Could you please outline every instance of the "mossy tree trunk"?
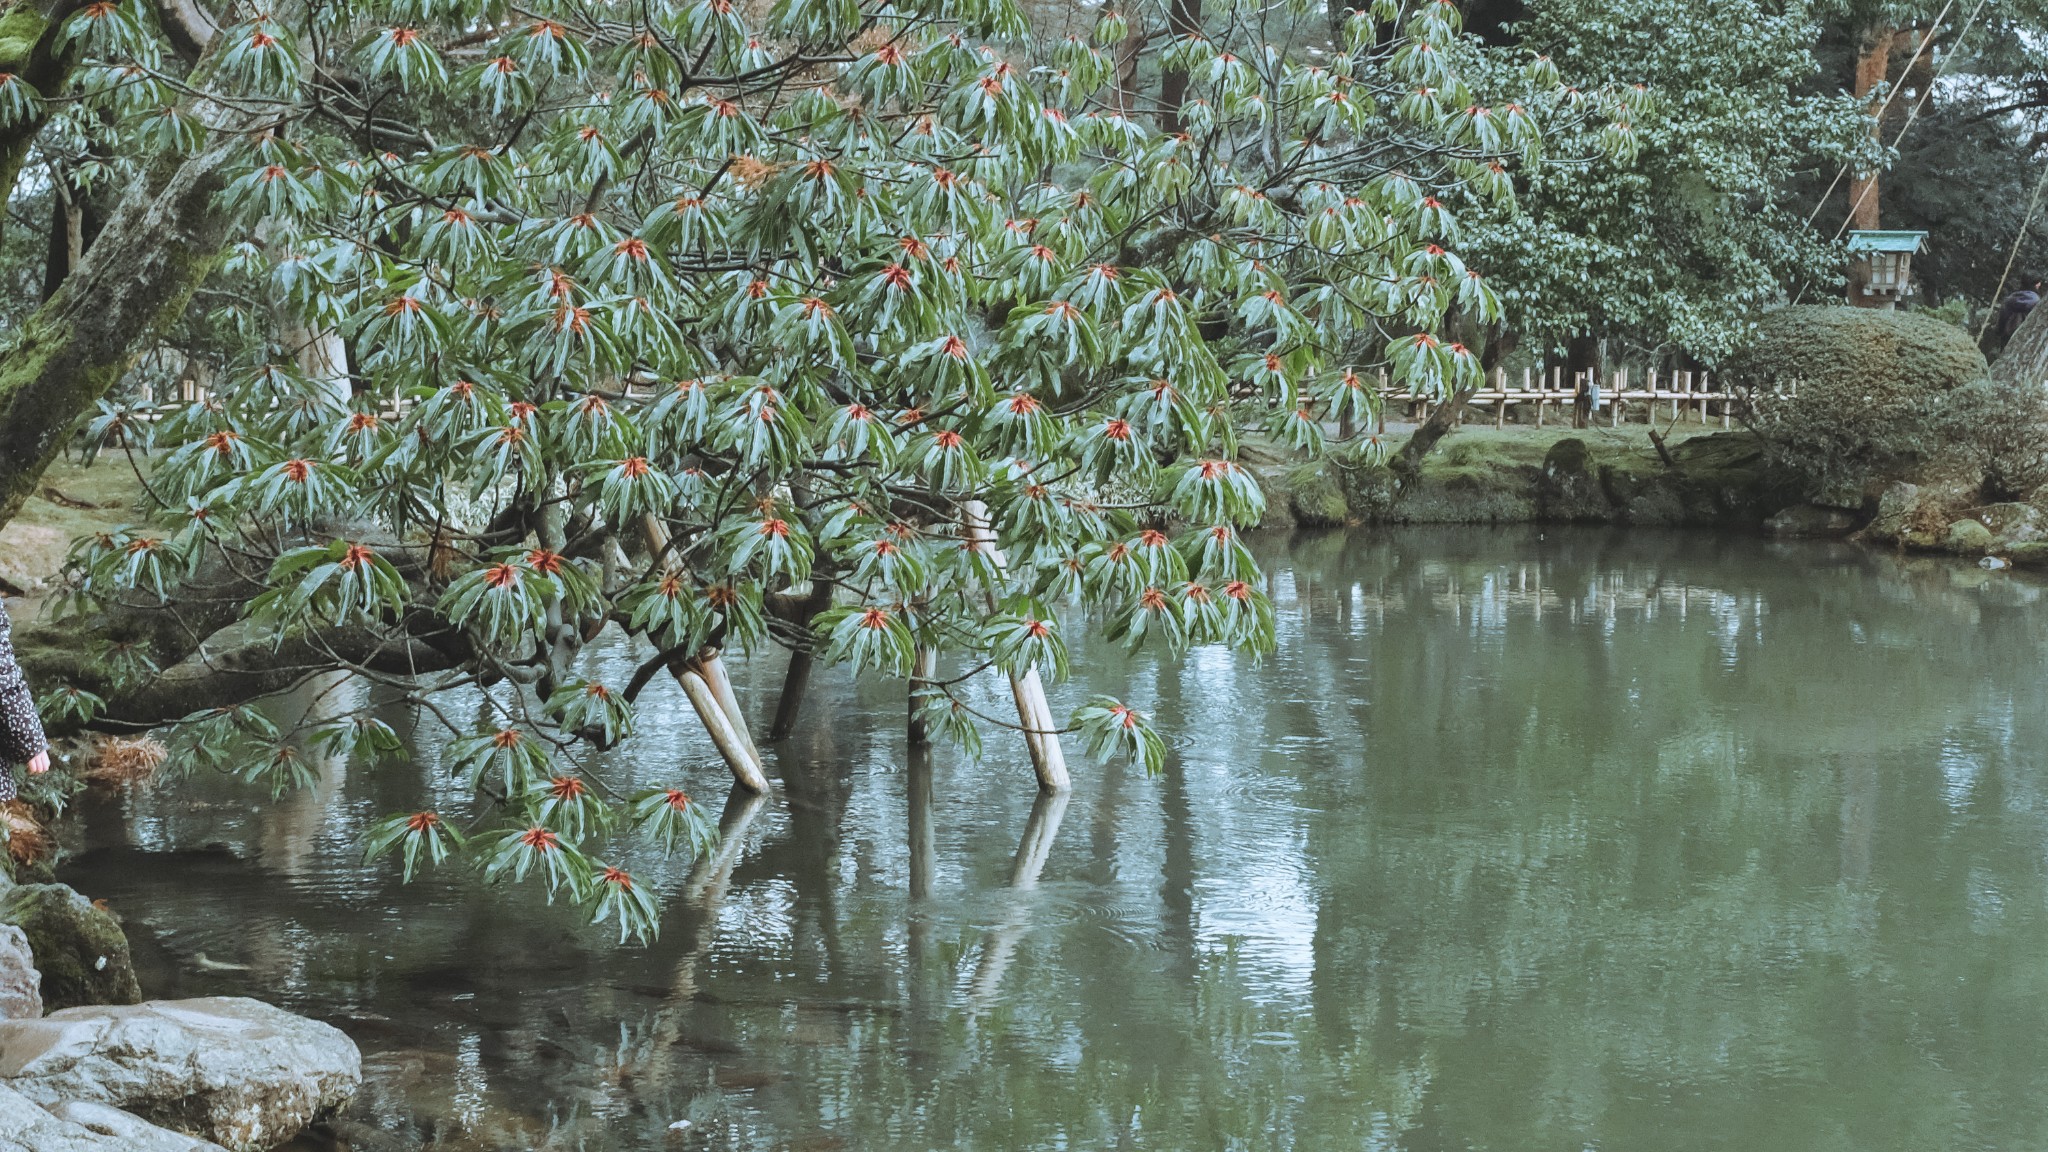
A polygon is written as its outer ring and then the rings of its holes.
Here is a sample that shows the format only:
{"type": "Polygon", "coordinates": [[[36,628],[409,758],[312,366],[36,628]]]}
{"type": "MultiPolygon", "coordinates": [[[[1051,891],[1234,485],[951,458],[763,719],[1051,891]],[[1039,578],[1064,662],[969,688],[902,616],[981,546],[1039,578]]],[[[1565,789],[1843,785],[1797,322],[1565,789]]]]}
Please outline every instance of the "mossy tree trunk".
{"type": "MultiPolygon", "coordinates": [[[[62,23],[86,4],[86,0],[64,0],[46,7],[42,0],[0,0],[0,73],[8,73],[46,97],[64,89],[76,64],[76,53],[68,47],[60,50],[55,42],[62,23]]],[[[14,188],[34,141],[47,119],[48,103],[39,104],[36,112],[0,128],[0,200],[14,188]]]]}
{"type": "MultiPolygon", "coordinates": [[[[151,337],[180,312],[216,260],[225,240],[227,222],[213,208],[236,144],[237,128],[223,122],[213,142],[194,157],[163,163],[126,191],[96,236],[82,237],[76,262],[67,243],[65,274],[46,300],[0,348],[0,526],[11,520],[59,451],[73,423],[112,387],[151,337]]],[[[65,90],[77,62],[74,51],[55,44],[63,24],[86,0],[0,0],[0,72],[11,72],[47,97],[65,90]]],[[[184,62],[197,63],[212,40],[216,25],[195,0],[158,0],[155,13],[184,62]]],[[[11,192],[43,122],[40,114],[0,129],[0,198],[11,192]]]]}
{"type": "Polygon", "coordinates": [[[235,141],[225,138],[139,187],[124,199],[85,258],[51,298],[25,321],[0,354],[0,525],[11,519],[60,450],[73,424],[121,378],[148,338],[180,314],[218,257],[225,240],[227,223],[212,203],[222,188],[235,141]]]}
{"type": "Polygon", "coordinates": [[[2037,307],[2024,319],[1991,367],[1992,378],[2004,385],[2027,385],[2048,388],[2048,308],[2037,307]]]}

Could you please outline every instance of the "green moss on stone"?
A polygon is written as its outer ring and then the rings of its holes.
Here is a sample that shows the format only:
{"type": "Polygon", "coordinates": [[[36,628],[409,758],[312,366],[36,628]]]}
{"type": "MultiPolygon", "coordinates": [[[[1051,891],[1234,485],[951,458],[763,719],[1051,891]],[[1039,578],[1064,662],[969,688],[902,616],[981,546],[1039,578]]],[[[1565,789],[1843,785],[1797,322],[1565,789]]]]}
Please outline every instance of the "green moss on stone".
{"type": "Polygon", "coordinates": [[[142,1000],[126,936],[115,917],[67,886],[55,884],[31,884],[14,887],[0,896],[0,922],[20,926],[27,936],[35,964],[42,975],[42,994],[47,1010],[94,1004],[134,1004],[142,1000]]]}
{"type": "Polygon", "coordinates": [[[1301,464],[1289,469],[1285,476],[1285,486],[1290,510],[1297,524],[1311,528],[1341,527],[1350,519],[1350,507],[1343,489],[1334,473],[1334,466],[1325,461],[1314,461],[1301,464]]]}

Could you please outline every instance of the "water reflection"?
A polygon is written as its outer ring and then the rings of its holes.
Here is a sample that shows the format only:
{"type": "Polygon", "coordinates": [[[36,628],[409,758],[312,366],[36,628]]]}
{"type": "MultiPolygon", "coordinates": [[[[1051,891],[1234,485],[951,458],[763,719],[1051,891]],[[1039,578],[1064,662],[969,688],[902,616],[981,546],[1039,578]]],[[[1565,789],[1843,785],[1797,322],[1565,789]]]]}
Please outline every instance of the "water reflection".
{"type": "MultiPolygon", "coordinates": [[[[2048,1145],[2037,1102],[2048,1083],[2048,777],[2040,696],[2048,621],[2037,586],[2001,575],[1826,546],[1554,530],[1376,533],[1267,544],[1283,647],[1260,665],[1206,650],[1178,665],[1092,648],[1056,709],[1098,689],[1120,693],[1178,735],[1161,778],[1122,765],[1079,773],[1071,799],[1036,801],[1023,751],[994,738],[985,764],[906,746],[902,684],[821,674],[790,738],[766,750],[779,795],[728,803],[720,853],[689,870],[638,858],[672,909],[658,946],[623,950],[534,895],[446,873],[406,887],[357,858],[353,837],[380,812],[468,803],[427,740],[416,770],[323,768],[324,787],[274,808],[215,781],[90,805],[71,879],[128,915],[152,996],[251,991],[341,1024],[364,1046],[370,1081],[352,1119],[453,1149],[1108,1148],[1178,1149],[2015,1148],[2048,1145]]],[[[677,697],[652,696],[641,732],[610,756],[609,772],[716,793],[724,772],[677,697]]],[[[765,655],[733,670],[757,716],[771,709],[783,662],[765,655]]],[[[618,647],[591,659],[625,668],[639,656],[618,647]]]]}

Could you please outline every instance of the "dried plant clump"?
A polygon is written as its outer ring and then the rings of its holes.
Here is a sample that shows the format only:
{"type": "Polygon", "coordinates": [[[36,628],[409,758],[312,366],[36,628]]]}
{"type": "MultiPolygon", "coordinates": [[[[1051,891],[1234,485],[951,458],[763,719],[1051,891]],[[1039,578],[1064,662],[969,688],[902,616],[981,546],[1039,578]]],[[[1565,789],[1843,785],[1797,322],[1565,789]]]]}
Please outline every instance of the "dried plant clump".
{"type": "Polygon", "coordinates": [[[120,785],[146,783],[152,779],[168,757],[168,748],[154,737],[145,735],[138,737],[110,737],[97,742],[94,759],[80,774],[83,779],[98,784],[120,785]]]}
{"type": "Polygon", "coordinates": [[[27,865],[47,857],[54,848],[54,839],[25,802],[15,800],[0,806],[0,830],[5,832],[7,854],[18,864],[27,865]]]}

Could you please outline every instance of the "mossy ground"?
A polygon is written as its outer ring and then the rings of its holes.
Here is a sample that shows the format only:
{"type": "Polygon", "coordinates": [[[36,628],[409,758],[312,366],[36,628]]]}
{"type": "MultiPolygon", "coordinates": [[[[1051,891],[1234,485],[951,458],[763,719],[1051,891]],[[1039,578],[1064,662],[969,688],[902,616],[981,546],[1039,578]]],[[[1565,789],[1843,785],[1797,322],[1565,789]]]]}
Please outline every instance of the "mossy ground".
{"type": "Polygon", "coordinates": [[[89,466],[62,459],[45,472],[33,495],[4,527],[0,527],[0,580],[33,596],[61,571],[65,555],[77,537],[135,521],[141,488],[124,459],[106,457],[89,466]]]}

